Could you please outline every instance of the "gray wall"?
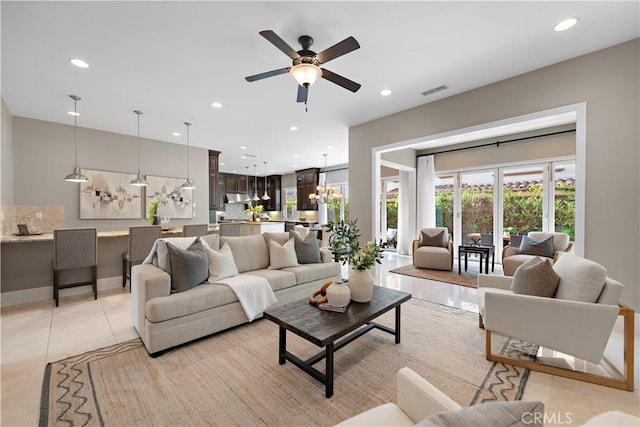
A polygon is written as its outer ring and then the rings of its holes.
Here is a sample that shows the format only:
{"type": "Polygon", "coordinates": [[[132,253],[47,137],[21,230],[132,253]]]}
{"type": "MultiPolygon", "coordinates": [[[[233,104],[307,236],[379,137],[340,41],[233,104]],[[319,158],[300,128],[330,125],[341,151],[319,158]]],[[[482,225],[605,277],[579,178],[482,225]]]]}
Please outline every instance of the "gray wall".
{"type": "Polygon", "coordinates": [[[10,112],[3,99],[1,99],[1,145],[0,154],[2,175],[0,193],[0,202],[4,205],[10,205],[14,204],[13,171],[13,137],[12,118],[10,112]]]}
{"type": "MultiPolygon", "coordinates": [[[[126,230],[129,226],[146,224],[146,219],[110,220],[79,220],[79,184],[65,182],[64,177],[72,171],[74,160],[74,133],[73,126],[13,116],[14,165],[13,178],[9,171],[2,170],[3,187],[6,179],[14,183],[14,203],[18,205],[63,205],[65,209],[65,227],[96,227],[99,231],[126,230]]],[[[78,127],[78,163],[81,168],[119,172],[137,173],[137,137],[78,127]]],[[[186,178],[187,170],[186,146],[141,138],[141,167],[143,174],[181,178],[186,178]]],[[[208,178],[208,150],[190,147],[191,176],[197,187],[194,191],[195,209],[196,216],[191,220],[172,220],[170,226],[180,227],[186,223],[209,223],[208,178]]]]}
{"type": "Polygon", "coordinates": [[[477,125],[581,102],[587,102],[586,145],[585,256],[605,266],[609,275],[625,284],[622,300],[636,309],[640,308],[640,238],[639,217],[640,211],[639,92],[640,38],[628,42],[441,100],[350,128],[349,134],[350,216],[357,219],[365,239],[371,237],[373,208],[371,198],[371,148],[477,125]]]}

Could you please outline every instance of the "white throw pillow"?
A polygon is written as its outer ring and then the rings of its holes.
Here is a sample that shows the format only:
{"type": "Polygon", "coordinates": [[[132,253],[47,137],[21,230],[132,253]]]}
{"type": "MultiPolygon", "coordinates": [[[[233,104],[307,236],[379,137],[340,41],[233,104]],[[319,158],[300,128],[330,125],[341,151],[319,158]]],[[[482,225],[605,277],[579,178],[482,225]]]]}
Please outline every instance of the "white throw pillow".
{"type": "Polygon", "coordinates": [[[553,266],[554,271],[561,277],[555,294],[555,298],[586,302],[596,302],[600,295],[605,283],[607,275],[606,270],[603,266],[592,261],[569,253],[563,253],[558,259],[553,266]]]}
{"type": "Polygon", "coordinates": [[[207,253],[209,264],[209,277],[208,282],[213,283],[224,278],[231,277],[238,275],[238,270],[235,263],[232,252],[228,244],[225,243],[222,247],[219,252],[214,250],[207,246],[204,247],[207,253]]]}
{"type": "Polygon", "coordinates": [[[294,238],[290,238],[284,245],[279,245],[276,241],[272,240],[269,241],[270,269],[279,269],[288,267],[299,266],[295,249],[295,242],[294,238]]]}

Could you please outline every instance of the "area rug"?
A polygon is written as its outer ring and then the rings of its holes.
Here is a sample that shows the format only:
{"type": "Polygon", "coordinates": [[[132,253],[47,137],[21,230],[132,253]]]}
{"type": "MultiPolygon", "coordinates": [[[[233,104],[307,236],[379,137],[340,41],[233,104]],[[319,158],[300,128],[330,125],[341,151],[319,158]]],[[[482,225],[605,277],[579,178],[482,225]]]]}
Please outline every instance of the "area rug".
{"type": "Polygon", "coordinates": [[[468,287],[477,288],[477,273],[463,272],[459,275],[455,266],[453,271],[444,271],[427,269],[414,267],[413,265],[408,265],[389,270],[392,274],[393,273],[432,280],[455,284],[468,287]]]}
{"type": "MultiPolygon", "coordinates": [[[[328,399],[324,395],[324,386],[291,364],[278,365],[278,326],[264,319],[223,332],[171,350],[156,358],[150,357],[139,339],[134,340],[64,359],[47,365],[43,383],[40,426],[128,425],[313,426],[332,425],[380,404],[396,401],[396,372],[407,365],[463,406],[490,401],[520,399],[529,375],[528,370],[486,361],[484,354],[484,331],[478,328],[478,316],[472,313],[414,299],[402,305],[402,342],[395,345],[393,336],[377,330],[371,331],[338,351],[335,356],[334,396],[328,399]]],[[[529,345],[505,339],[500,342],[495,339],[496,352],[520,354],[529,359],[536,350],[529,345]]],[[[316,353],[319,348],[291,334],[287,334],[287,349],[305,359],[316,353]]],[[[377,318],[380,323],[394,326],[394,311],[377,318]]],[[[324,363],[315,366],[324,372],[324,363]]]]}

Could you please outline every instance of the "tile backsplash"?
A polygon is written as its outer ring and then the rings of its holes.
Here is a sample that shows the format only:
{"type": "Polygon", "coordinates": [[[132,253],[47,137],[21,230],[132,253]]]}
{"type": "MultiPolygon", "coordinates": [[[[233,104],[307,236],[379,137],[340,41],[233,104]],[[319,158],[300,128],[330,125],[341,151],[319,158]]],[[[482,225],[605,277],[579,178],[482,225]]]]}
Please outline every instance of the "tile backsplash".
{"type": "Polygon", "coordinates": [[[41,206],[33,205],[29,206],[19,205],[2,205],[0,209],[0,222],[3,237],[17,233],[17,224],[23,223],[27,224],[30,228],[30,232],[50,233],[57,228],[64,228],[65,224],[65,213],[64,206],[41,206]],[[37,230],[31,230],[32,224],[36,226],[37,230]]]}

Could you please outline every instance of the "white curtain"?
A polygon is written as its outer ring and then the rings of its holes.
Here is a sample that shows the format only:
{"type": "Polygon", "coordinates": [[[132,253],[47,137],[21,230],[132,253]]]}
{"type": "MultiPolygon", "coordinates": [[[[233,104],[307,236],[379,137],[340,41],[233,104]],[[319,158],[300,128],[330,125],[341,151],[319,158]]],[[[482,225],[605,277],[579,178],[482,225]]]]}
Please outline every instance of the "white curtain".
{"type": "Polygon", "coordinates": [[[410,254],[412,242],[415,237],[416,232],[415,227],[416,222],[415,197],[416,193],[415,178],[415,171],[400,171],[399,201],[398,216],[398,245],[397,249],[399,254],[405,255],[410,254]]]}
{"type": "Polygon", "coordinates": [[[417,170],[417,230],[428,227],[433,227],[436,225],[435,216],[435,180],[434,157],[433,155],[418,157],[417,170]]]}

